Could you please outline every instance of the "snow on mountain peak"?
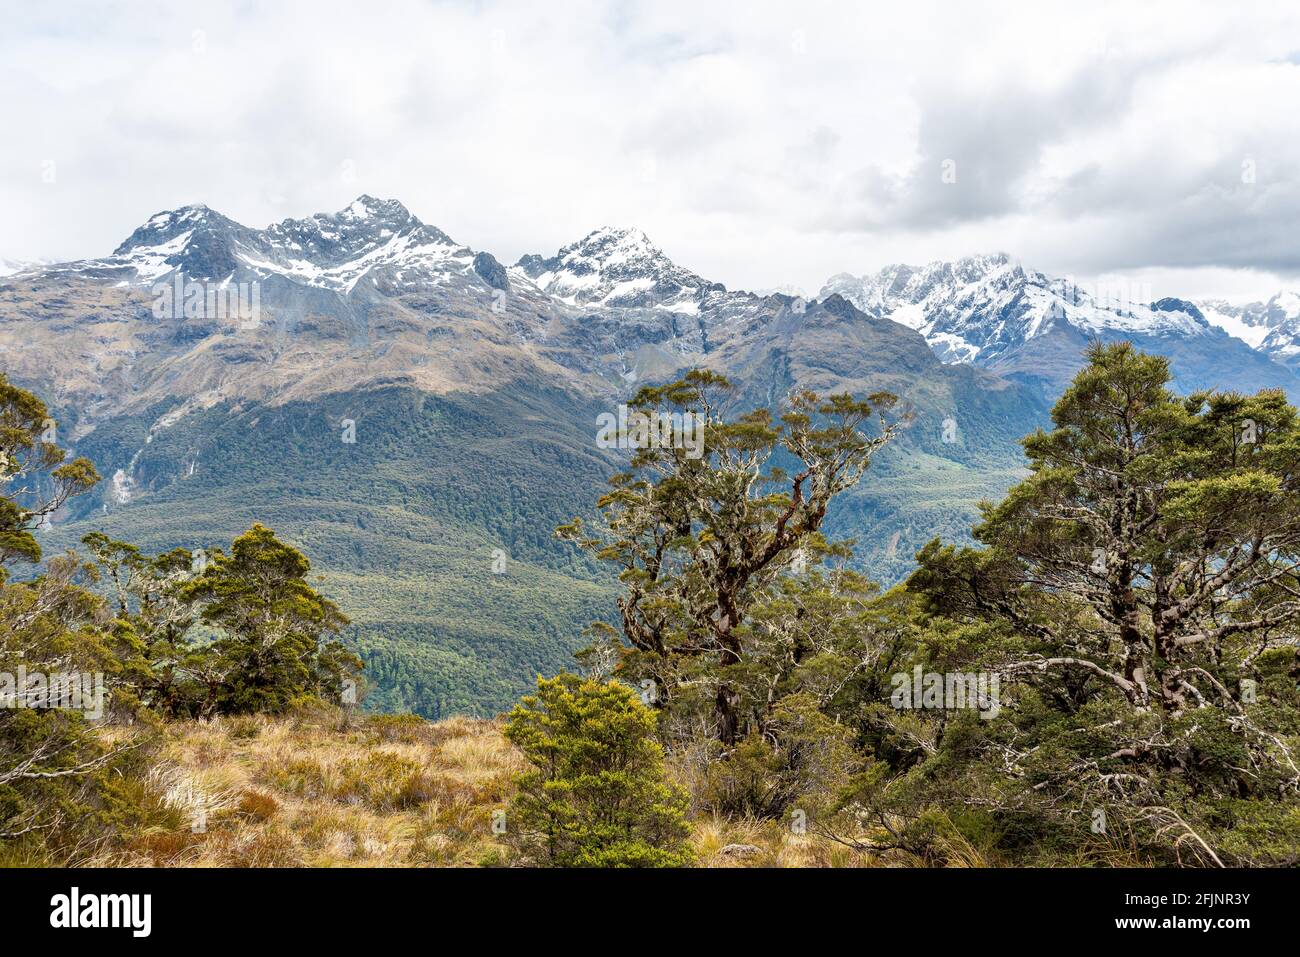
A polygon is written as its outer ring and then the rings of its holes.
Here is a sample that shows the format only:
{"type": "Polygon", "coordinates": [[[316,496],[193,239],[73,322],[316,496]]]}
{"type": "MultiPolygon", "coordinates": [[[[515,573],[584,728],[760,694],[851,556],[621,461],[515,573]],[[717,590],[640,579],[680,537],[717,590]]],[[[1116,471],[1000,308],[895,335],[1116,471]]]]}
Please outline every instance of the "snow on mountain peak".
{"type": "Polygon", "coordinates": [[[57,272],[87,271],[109,277],[122,277],[121,284],[152,285],[175,271],[193,279],[226,280],[238,274],[242,282],[277,274],[307,285],[350,293],[360,278],[378,269],[392,270],[398,282],[435,284],[470,269],[475,254],[440,230],[422,223],[401,202],[362,195],[338,213],[320,213],[301,219],[286,219],[263,230],[248,228],[199,203],[157,213],[140,226],[108,258],[51,266],[57,272]]]}
{"type": "Polygon", "coordinates": [[[151,216],[114,250],[113,256],[123,256],[138,250],[160,248],[173,242],[178,236],[191,234],[196,230],[208,228],[220,230],[229,227],[238,227],[235,223],[203,204],[191,204],[171,210],[162,211],[151,216]]]}
{"type": "Polygon", "coordinates": [[[561,266],[577,274],[610,271],[647,275],[663,269],[675,267],[640,229],[629,227],[603,227],[592,232],[582,239],[563,248],[557,253],[561,266]]]}
{"type": "Polygon", "coordinates": [[[544,291],[573,305],[641,306],[692,312],[698,310],[698,300],[706,292],[722,288],[676,265],[640,229],[629,227],[603,227],[590,233],[582,239],[561,248],[554,256],[547,258],[534,254],[522,257],[515,266],[544,291]]]}
{"type": "MultiPolygon", "coordinates": [[[[149,216],[109,257],[54,265],[0,263],[0,277],[18,272],[85,275],[122,286],[151,286],[176,274],[199,280],[247,282],[279,276],[294,283],[349,295],[362,280],[391,294],[455,282],[504,291],[515,279],[571,306],[662,310],[684,315],[718,314],[723,302],[739,296],[675,264],[639,227],[605,225],[547,257],[527,254],[508,270],[486,253],[477,253],[414,216],[400,201],[362,194],[341,210],[282,221],[260,230],[243,226],[200,202],[149,216]]],[[[1300,367],[1300,294],[1283,290],[1267,301],[1242,306],[1168,298],[1157,301],[1143,288],[1099,288],[1036,272],[1002,251],[921,265],[893,264],[865,277],[841,273],[828,279],[817,298],[839,295],[868,314],[898,322],[920,332],[943,361],[995,365],[1030,341],[1057,331],[1070,338],[1232,336],[1287,365],[1300,367]]]]}
{"type": "Polygon", "coordinates": [[[650,257],[662,257],[662,253],[641,229],[633,227],[616,227],[608,226],[595,230],[578,242],[566,248],[575,253],[580,251],[582,255],[598,257],[610,264],[621,261],[629,261],[650,257]]]}
{"type": "Polygon", "coordinates": [[[820,296],[839,293],[865,311],[897,321],[921,332],[944,362],[988,362],[1063,323],[1089,335],[1124,333],[1148,335],[1194,335],[1211,333],[1211,326],[1193,304],[1171,299],[1149,305],[1141,288],[1121,289],[1100,288],[1051,277],[1025,267],[1003,252],[948,261],[936,261],[921,267],[892,264],[871,277],[840,274],[829,279],[820,296]]]}
{"type": "Polygon", "coordinates": [[[351,205],[337,215],[342,217],[353,218],[368,218],[379,216],[399,215],[403,217],[410,217],[409,210],[398,200],[382,200],[368,194],[362,194],[356,198],[351,205]]]}
{"type": "Polygon", "coordinates": [[[262,232],[267,248],[262,251],[271,259],[292,266],[308,280],[322,278],[330,271],[342,269],[345,275],[355,271],[347,268],[350,264],[364,263],[369,267],[382,262],[411,261],[423,258],[444,259],[461,249],[446,233],[423,223],[399,202],[362,195],[346,208],[334,214],[319,213],[303,219],[287,219],[262,232]]]}
{"type": "Polygon", "coordinates": [[[1300,352],[1300,348],[1290,349],[1291,346],[1300,346],[1300,296],[1291,291],[1280,291],[1265,302],[1253,302],[1242,305],[1229,303],[1223,300],[1204,300],[1197,304],[1210,322],[1254,348],[1269,352],[1286,351],[1288,355],[1294,352],[1300,352]]]}

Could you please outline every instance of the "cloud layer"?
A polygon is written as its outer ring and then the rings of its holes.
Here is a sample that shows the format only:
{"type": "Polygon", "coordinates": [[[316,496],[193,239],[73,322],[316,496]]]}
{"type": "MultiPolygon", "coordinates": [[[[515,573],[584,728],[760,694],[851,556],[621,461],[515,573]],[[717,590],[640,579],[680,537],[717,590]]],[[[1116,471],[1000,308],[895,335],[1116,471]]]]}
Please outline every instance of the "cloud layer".
{"type": "Polygon", "coordinates": [[[1161,294],[1263,296],[1300,276],[1300,123],[1300,9],[1292,5],[1092,4],[924,4],[624,2],[394,3],[131,4],[124,13],[93,4],[11,10],[0,38],[0,83],[8,113],[0,174],[0,257],[65,258],[103,254],[154,211],[200,201],[252,226],[342,207],[361,192],[394,197],[462,242],[511,260],[528,251],[550,252],[602,224],[636,224],[682,264],[730,286],[817,289],[828,274],[1002,249],[1041,269],[1070,275],[1139,274],[1161,294]]]}

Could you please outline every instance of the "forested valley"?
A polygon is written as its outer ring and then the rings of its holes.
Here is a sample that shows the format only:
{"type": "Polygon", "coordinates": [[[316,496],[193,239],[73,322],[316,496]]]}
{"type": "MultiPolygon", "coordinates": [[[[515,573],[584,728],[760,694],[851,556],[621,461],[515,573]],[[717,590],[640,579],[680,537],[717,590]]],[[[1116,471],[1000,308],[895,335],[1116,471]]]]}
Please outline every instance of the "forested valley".
{"type": "MultiPolygon", "coordinates": [[[[468,717],[455,699],[403,678],[403,657],[373,648],[349,618],[345,594],[324,589],[308,554],[259,521],[219,547],[156,551],[95,531],[61,554],[41,548],[51,517],[102,480],[92,460],[70,457],[48,433],[49,411],[40,398],[0,377],[0,864],[97,865],[682,867],[687,866],[1295,866],[1300,860],[1300,419],[1282,391],[1173,393],[1168,361],[1121,343],[1094,346],[1044,427],[1023,439],[1027,473],[1000,501],[984,502],[969,539],[932,538],[903,582],[884,588],[853,561],[854,541],[833,535],[832,503],[873,480],[873,465],[910,427],[894,396],[792,392],[772,407],[735,412],[736,385],[710,370],[639,390],[633,409],[701,415],[704,451],[643,441],[604,487],[586,489],[586,509],[552,531],[603,584],[581,598],[596,611],[584,637],[529,633],[523,617],[512,656],[536,641],[581,645],[568,672],[538,675],[535,691],[495,718],[468,717]],[[382,671],[385,698],[365,707],[382,671]]],[[[528,600],[548,601],[538,581],[528,600]]]]}

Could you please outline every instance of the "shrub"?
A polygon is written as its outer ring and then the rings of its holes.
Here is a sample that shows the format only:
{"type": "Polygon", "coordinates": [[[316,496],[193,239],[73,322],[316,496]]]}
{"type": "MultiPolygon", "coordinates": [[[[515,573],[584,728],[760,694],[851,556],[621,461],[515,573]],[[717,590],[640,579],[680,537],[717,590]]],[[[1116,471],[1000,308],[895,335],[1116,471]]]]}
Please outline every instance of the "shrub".
{"type": "Polygon", "coordinates": [[[654,738],[656,719],[629,688],[616,682],[602,683],[565,673],[551,680],[539,678],[537,695],[527,696],[510,713],[505,733],[534,767],[518,778],[518,789],[506,815],[507,844],[527,863],[546,866],[638,867],[686,866],[691,860],[686,845],[685,794],[665,781],[662,749],[654,738]]]}

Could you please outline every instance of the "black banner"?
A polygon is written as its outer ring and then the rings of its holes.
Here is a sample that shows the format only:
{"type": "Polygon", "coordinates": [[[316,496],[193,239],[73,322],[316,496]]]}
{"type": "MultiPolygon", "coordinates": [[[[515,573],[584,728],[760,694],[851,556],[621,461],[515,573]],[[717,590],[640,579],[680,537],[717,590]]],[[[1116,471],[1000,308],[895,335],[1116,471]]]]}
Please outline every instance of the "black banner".
{"type": "Polygon", "coordinates": [[[813,942],[841,938],[849,927],[873,943],[888,941],[945,947],[1048,933],[1063,941],[1134,938],[1179,944],[1193,934],[1230,943],[1255,931],[1278,933],[1293,922],[1296,883],[1293,871],[1102,870],[785,870],[739,869],[667,871],[423,870],[116,870],[0,870],[0,913],[10,950],[28,939],[54,940],[72,935],[82,944],[104,939],[132,946],[257,943],[375,944],[401,934],[420,936],[434,928],[440,940],[458,929],[493,943],[541,944],[594,934],[643,932],[662,944],[670,937],[766,941],[774,930],[813,942]]]}

